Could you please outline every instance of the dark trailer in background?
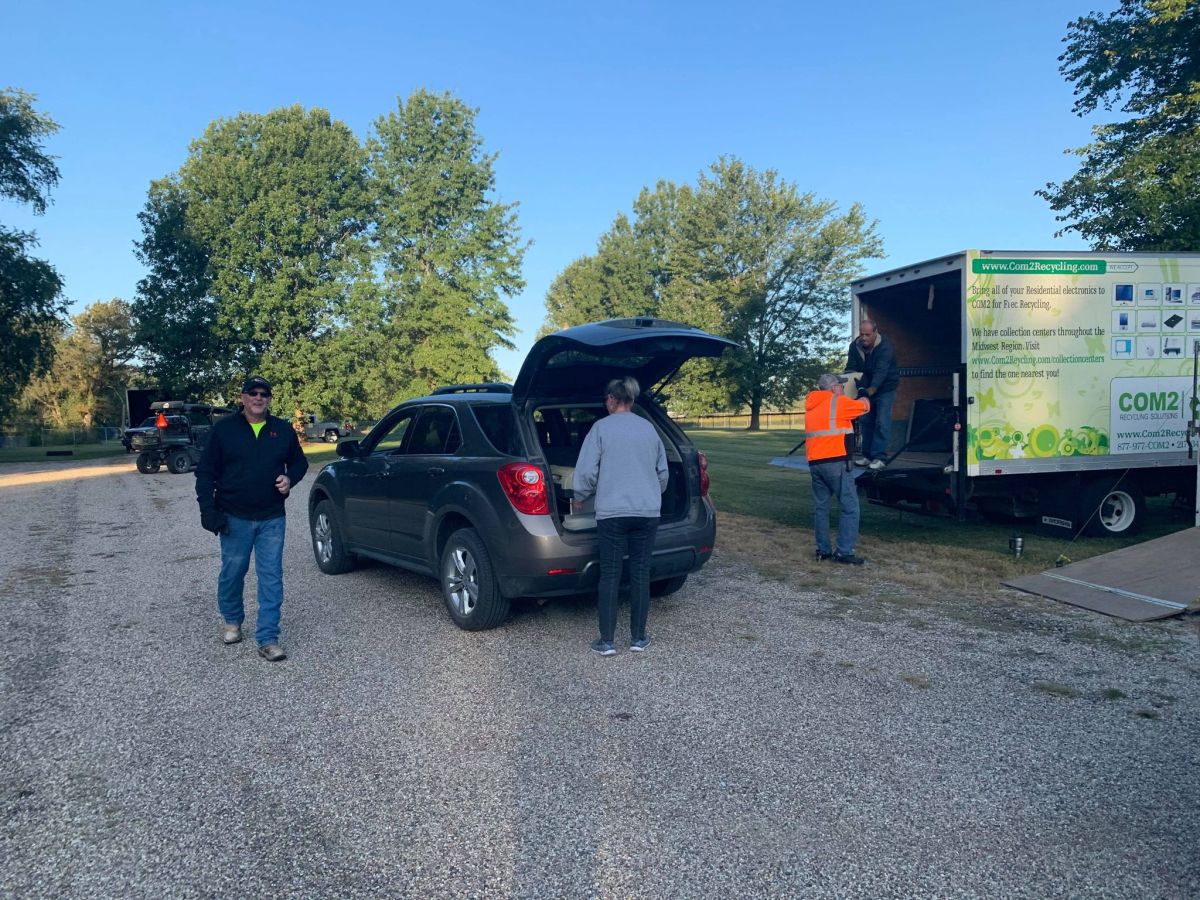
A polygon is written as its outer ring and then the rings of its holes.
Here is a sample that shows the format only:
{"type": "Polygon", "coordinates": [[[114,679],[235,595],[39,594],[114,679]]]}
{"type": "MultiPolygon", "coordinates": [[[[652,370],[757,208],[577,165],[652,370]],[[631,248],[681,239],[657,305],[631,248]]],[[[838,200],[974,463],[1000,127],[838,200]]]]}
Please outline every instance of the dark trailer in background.
{"type": "Polygon", "coordinates": [[[151,405],[152,403],[166,399],[162,392],[156,388],[149,389],[126,389],[126,420],[124,424],[126,428],[136,426],[152,414],[151,405]]]}

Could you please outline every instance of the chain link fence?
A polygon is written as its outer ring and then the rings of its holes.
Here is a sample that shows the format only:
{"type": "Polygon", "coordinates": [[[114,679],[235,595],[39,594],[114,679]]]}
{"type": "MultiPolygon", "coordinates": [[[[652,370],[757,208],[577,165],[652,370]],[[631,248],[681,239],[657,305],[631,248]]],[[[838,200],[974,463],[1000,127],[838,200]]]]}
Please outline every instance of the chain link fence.
{"type": "Polygon", "coordinates": [[[91,428],[51,429],[47,428],[24,429],[12,428],[0,428],[0,448],[27,448],[76,446],[84,444],[108,443],[112,442],[119,443],[124,429],[113,426],[96,426],[91,428]]]}
{"type": "MultiPolygon", "coordinates": [[[[751,414],[745,414],[717,414],[694,417],[673,417],[673,421],[682,429],[745,430],[750,426],[751,414]]],[[[764,412],[759,415],[759,427],[764,430],[803,430],[805,417],[803,412],[764,412]]]]}

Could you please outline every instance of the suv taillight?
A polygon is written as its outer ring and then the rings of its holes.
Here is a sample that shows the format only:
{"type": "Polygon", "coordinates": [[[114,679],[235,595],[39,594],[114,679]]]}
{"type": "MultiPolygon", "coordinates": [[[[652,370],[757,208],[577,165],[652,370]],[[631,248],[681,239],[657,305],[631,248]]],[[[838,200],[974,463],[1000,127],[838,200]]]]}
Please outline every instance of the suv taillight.
{"type": "Polygon", "coordinates": [[[526,463],[510,463],[501,467],[497,472],[500,483],[509,501],[518,512],[531,515],[549,515],[548,495],[546,481],[542,470],[536,466],[526,463]]]}
{"type": "Polygon", "coordinates": [[[700,488],[701,496],[708,496],[710,485],[710,481],[707,458],[703,452],[698,452],[698,457],[700,473],[700,488]]]}

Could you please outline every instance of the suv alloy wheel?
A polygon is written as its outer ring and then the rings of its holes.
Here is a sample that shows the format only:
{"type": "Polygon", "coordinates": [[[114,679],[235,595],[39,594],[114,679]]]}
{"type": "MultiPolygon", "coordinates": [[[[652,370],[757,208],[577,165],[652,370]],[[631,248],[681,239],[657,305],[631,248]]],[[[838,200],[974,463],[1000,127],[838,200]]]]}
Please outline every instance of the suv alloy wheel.
{"type": "Polygon", "coordinates": [[[451,535],[442,552],[439,575],[444,601],[454,622],[466,630],[483,630],[495,627],[506,617],[510,602],[500,592],[488,551],[474,528],[459,529],[451,535]]]}

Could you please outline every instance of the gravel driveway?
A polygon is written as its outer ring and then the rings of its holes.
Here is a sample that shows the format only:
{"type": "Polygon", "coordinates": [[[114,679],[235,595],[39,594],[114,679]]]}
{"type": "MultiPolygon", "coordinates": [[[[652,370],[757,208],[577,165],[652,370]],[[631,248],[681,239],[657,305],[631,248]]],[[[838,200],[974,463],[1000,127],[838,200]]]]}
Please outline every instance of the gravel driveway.
{"type": "MultiPolygon", "coordinates": [[[[595,602],[522,603],[502,629],[469,635],[451,625],[434,582],[375,564],[336,578],[319,574],[308,541],[304,482],[290,503],[283,636],[290,660],[274,665],[257,658],[252,639],[229,648],[220,644],[214,594],[218,543],[199,527],[191,476],[140,475],[124,460],[24,477],[33,467],[0,467],[3,575],[0,894],[20,897],[389,896],[424,897],[1193,897],[1200,894],[1200,860],[1193,839],[1200,795],[1191,765],[1200,739],[1200,671],[1195,620],[1136,626],[1016,595],[976,618],[890,610],[885,582],[855,605],[786,587],[720,556],[681,593],[651,608],[651,652],[604,659],[586,651],[594,632],[595,602]]],[[[873,582],[887,574],[869,566],[846,576],[873,582]]]]}

